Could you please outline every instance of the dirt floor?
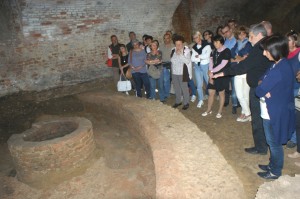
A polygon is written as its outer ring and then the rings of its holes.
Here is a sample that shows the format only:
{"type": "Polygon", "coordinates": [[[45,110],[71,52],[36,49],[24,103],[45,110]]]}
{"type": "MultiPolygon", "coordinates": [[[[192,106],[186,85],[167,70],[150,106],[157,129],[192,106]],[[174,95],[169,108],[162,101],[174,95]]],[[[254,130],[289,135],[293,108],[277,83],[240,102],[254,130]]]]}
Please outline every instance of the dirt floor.
{"type": "MultiPolygon", "coordinates": [[[[83,198],[155,198],[155,180],[154,167],[149,154],[143,145],[124,128],[124,124],[111,123],[107,118],[99,113],[99,117],[95,118],[85,112],[81,103],[75,96],[69,96],[41,102],[33,101],[28,100],[28,93],[26,97],[18,95],[10,97],[0,98],[1,107],[0,128],[0,198],[22,199],[27,198],[33,199],[38,198],[42,199],[47,198],[83,198]],[[68,116],[83,116],[91,120],[93,124],[98,157],[87,170],[83,171],[81,175],[75,176],[65,181],[58,185],[52,185],[45,189],[38,189],[32,188],[18,181],[15,176],[15,173],[9,153],[6,142],[10,135],[14,133],[20,133],[29,128],[32,122],[51,117],[51,115],[68,116]]],[[[196,108],[197,103],[190,103],[190,108],[184,111],[179,108],[184,115],[198,126],[200,130],[206,131],[216,145],[217,145],[227,161],[234,169],[243,183],[247,198],[254,198],[258,187],[266,181],[260,178],[256,174],[259,170],[256,164],[264,164],[268,163],[269,154],[263,156],[246,154],[243,148],[252,146],[253,142],[252,139],[250,122],[242,123],[236,121],[237,115],[232,114],[230,105],[223,110],[223,117],[218,120],[215,116],[217,110],[218,102],[216,99],[213,109],[213,114],[203,118],[200,114],[206,110],[207,100],[201,109],[196,108]]],[[[295,151],[295,149],[285,149],[285,162],[283,174],[293,176],[300,173],[300,169],[294,163],[295,160],[288,158],[287,154],[295,151]]],[[[165,105],[170,107],[174,102],[175,98],[172,94],[165,105]]],[[[92,87],[89,85],[88,89],[98,90],[97,86],[92,87]]],[[[110,87],[108,92],[112,92],[114,88],[110,87]]]]}

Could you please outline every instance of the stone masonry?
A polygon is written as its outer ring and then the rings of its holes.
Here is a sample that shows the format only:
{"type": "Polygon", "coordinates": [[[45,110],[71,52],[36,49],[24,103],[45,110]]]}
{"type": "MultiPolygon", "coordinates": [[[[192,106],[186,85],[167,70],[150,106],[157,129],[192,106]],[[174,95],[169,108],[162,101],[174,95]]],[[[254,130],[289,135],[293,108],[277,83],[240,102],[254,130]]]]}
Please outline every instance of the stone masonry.
{"type": "Polygon", "coordinates": [[[171,28],[171,20],[173,13],[180,0],[172,1],[171,0],[163,1],[155,0],[148,4],[143,1],[126,0],[95,1],[69,0],[23,0],[15,1],[4,0],[4,3],[0,4],[0,11],[6,10],[4,18],[7,17],[13,22],[7,24],[6,33],[12,37],[5,40],[0,40],[0,55],[6,59],[0,59],[0,72],[1,76],[0,87],[0,96],[22,91],[39,91],[68,85],[72,85],[97,79],[103,79],[110,78],[112,74],[111,69],[105,66],[107,48],[110,43],[110,35],[115,34],[119,36],[120,43],[128,43],[128,31],[136,31],[139,40],[143,34],[148,33],[156,37],[161,37],[164,31],[171,28]],[[23,24],[18,29],[9,24],[23,24]]]}
{"type": "Polygon", "coordinates": [[[55,179],[56,176],[60,176],[60,179],[64,179],[64,177],[71,173],[76,169],[83,166],[88,160],[92,158],[95,148],[95,144],[93,134],[92,123],[84,118],[75,117],[71,118],[65,118],[54,120],[34,123],[31,128],[21,134],[15,134],[10,137],[8,141],[8,145],[17,173],[18,180],[33,186],[40,187],[44,180],[51,182],[51,179],[55,179]]]}
{"type": "Polygon", "coordinates": [[[274,25],[275,32],[285,32],[291,29],[299,30],[299,9],[300,5],[298,0],[284,1],[267,0],[263,2],[256,0],[251,1],[245,0],[217,0],[213,1],[201,0],[156,0],[152,1],[122,0],[23,0],[1,0],[0,6],[0,97],[22,91],[39,91],[96,80],[111,80],[112,73],[111,69],[105,66],[107,48],[110,43],[110,35],[115,34],[119,37],[119,42],[127,44],[129,31],[135,31],[139,40],[145,34],[150,34],[161,42],[165,31],[170,30],[185,35],[187,42],[191,42],[191,35],[196,31],[203,31],[208,28],[214,32],[217,25],[223,25],[229,18],[235,18],[242,24],[248,25],[265,20],[271,21],[274,25]]]}

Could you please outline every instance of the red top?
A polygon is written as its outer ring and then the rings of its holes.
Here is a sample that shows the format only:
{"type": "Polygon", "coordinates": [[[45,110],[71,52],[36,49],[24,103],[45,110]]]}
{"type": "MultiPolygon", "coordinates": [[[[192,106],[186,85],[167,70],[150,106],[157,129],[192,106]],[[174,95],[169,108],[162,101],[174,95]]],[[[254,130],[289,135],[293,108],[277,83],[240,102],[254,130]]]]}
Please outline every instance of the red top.
{"type": "Polygon", "coordinates": [[[292,58],[300,52],[300,46],[299,48],[295,48],[297,49],[289,53],[287,58],[290,59],[292,58]]]}

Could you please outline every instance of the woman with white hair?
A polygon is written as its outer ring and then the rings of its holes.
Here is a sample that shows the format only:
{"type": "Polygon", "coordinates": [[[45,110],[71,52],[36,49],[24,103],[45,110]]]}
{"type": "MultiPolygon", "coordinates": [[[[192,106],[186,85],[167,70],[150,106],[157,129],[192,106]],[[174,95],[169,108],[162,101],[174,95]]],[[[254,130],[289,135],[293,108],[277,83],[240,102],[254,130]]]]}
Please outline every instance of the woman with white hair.
{"type": "Polygon", "coordinates": [[[193,64],[195,74],[196,84],[198,95],[198,99],[199,101],[197,105],[197,108],[202,108],[200,107],[204,104],[203,100],[203,79],[205,82],[207,86],[208,84],[208,71],[210,59],[210,57],[212,50],[210,44],[204,40],[203,41],[202,35],[198,30],[193,36],[193,40],[195,41],[195,45],[193,45],[192,49],[192,53],[191,60],[193,64]]]}

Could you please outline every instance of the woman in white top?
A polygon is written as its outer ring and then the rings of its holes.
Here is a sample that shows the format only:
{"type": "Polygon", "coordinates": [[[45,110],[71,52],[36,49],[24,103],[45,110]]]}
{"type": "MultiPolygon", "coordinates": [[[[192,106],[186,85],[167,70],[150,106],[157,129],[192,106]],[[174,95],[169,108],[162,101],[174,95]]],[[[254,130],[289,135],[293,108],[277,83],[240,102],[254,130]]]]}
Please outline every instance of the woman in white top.
{"type": "Polygon", "coordinates": [[[199,102],[198,103],[197,107],[200,108],[203,104],[203,88],[202,90],[203,83],[203,79],[206,83],[207,86],[208,84],[208,71],[210,59],[211,52],[212,50],[210,44],[203,40],[202,35],[198,30],[193,36],[193,41],[194,39],[195,44],[192,48],[192,53],[191,60],[193,64],[195,74],[196,84],[198,95],[199,102]]]}

